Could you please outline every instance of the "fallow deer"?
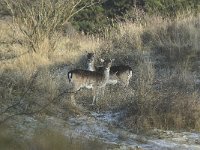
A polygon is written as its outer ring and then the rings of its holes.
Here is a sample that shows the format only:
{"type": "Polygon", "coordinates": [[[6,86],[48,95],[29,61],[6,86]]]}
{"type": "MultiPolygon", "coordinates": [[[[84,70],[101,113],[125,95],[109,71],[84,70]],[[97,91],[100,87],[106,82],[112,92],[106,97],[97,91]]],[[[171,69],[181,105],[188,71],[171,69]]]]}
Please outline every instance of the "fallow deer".
{"type": "MultiPolygon", "coordinates": [[[[78,91],[82,88],[85,87],[89,89],[92,89],[93,93],[93,100],[92,105],[94,105],[98,99],[100,89],[105,87],[109,79],[110,69],[113,60],[108,60],[104,61],[102,69],[98,71],[93,71],[78,69],[72,70],[68,72],[68,78],[69,82],[73,85],[73,92],[77,92],[78,91]]],[[[76,104],[75,101],[74,96],[73,99],[74,104],[76,104]]],[[[71,99],[72,101],[72,96],[71,99]]]]}
{"type": "Polygon", "coordinates": [[[86,61],[87,66],[87,70],[91,71],[95,71],[95,63],[94,65],[95,61],[95,54],[93,53],[87,53],[87,61],[86,59],[87,63],[86,61]]]}
{"type": "MultiPolygon", "coordinates": [[[[117,66],[111,66],[110,71],[110,77],[107,84],[113,84],[113,85],[117,83],[121,83],[124,87],[127,87],[129,84],[130,79],[132,76],[132,70],[130,66],[126,65],[119,65],[117,66]]],[[[102,67],[96,67],[94,63],[95,61],[95,54],[93,53],[88,53],[87,56],[87,69],[91,71],[100,71],[104,68],[102,67]]]]}

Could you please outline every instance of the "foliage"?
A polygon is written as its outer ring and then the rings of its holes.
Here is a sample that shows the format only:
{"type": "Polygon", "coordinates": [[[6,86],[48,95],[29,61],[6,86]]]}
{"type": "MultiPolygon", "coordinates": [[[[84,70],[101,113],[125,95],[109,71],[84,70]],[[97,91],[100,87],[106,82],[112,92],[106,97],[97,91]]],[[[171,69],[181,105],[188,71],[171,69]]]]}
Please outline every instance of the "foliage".
{"type": "Polygon", "coordinates": [[[55,37],[55,31],[56,31],[69,21],[69,19],[75,15],[77,13],[86,7],[93,5],[93,3],[85,3],[88,1],[86,0],[82,7],[77,8],[79,5],[81,1],[77,0],[47,0],[49,1],[41,0],[43,1],[37,0],[36,1],[24,0],[15,1],[9,0],[5,0],[5,2],[13,17],[13,20],[22,33],[27,39],[27,45],[30,45],[30,49],[35,52],[36,52],[41,48],[44,43],[47,43],[49,46],[49,50],[47,51],[51,51],[55,49],[55,43],[56,42],[51,39],[55,37]]]}
{"type": "Polygon", "coordinates": [[[78,14],[79,15],[74,16],[73,20],[73,24],[78,30],[83,31],[86,33],[98,33],[103,30],[103,27],[109,24],[109,23],[105,16],[105,11],[100,5],[97,5],[84,9],[83,12],[78,14]]]}
{"type": "MultiPolygon", "coordinates": [[[[102,27],[113,26],[116,22],[120,21],[124,21],[128,18],[125,17],[128,16],[137,9],[142,10],[148,14],[152,15],[153,14],[159,14],[163,16],[173,17],[177,15],[177,14],[186,10],[195,11],[195,12],[199,11],[199,7],[200,5],[198,0],[167,0],[169,1],[163,0],[109,0],[100,4],[87,9],[88,10],[83,11],[75,16],[73,19],[73,21],[77,28],[79,30],[92,33],[97,33],[97,31],[101,31],[102,27]]],[[[130,18],[136,18],[133,16],[138,14],[136,13],[135,12],[130,18]]]]}
{"type": "MultiPolygon", "coordinates": [[[[86,33],[100,33],[106,28],[115,24],[119,21],[124,21],[127,19],[126,15],[130,19],[135,18],[135,10],[138,9],[151,15],[154,14],[159,14],[163,16],[173,17],[177,15],[177,14],[186,10],[194,11],[195,12],[199,11],[200,5],[199,0],[167,0],[169,1],[161,0],[109,0],[105,1],[99,0],[95,0],[91,2],[90,0],[72,0],[74,1],[66,0],[55,0],[41,1],[37,0],[35,1],[25,0],[21,0],[16,2],[9,0],[3,0],[7,2],[12,3],[12,13],[20,15],[21,12],[21,17],[25,17],[26,22],[35,23],[31,26],[35,27],[37,23],[37,28],[41,28],[41,25],[44,31],[39,32],[47,32],[51,37],[51,31],[61,27],[62,25],[70,20],[77,30],[82,31],[86,33]],[[26,17],[28,14],[29,18],[26,17]],[[31,18],[35,20],[31,20],[31,18]]],[[[7,9],[3,12],[6,13],[7,9]]],[[[31,39],[30,41],[33,40],[31,43],[35,40],[31,39]]],[[[3,6],[3,3],[0,4],[3,6]]],[[[35,49],[33,45],[33,49],[35,49]]]]}
{"type": "MultiPolygon", "coordinates": [[[[6,20],[1,20],[0,29],[0,39],[1,45],[0,57],[5,59],[0,64],[0,88],[1,102],[0,104],[5,115],[22,114],[19,112],[29,114],[36,111],[56,98],[60,103],[51,103],[52,105],[45,109],[46,112],[57,115],[58,110],[62,109],[65,113],[69,112],[65,105],[69,99],[69,95],[58,98],[60,91],[65,91],[69,85],[66,81],[66,70],[62,70],[63,65],[68,69],[84,67],[83,59],[85,55],[85,50],[94,51],[104,57],[116,58],[115,64],[129,64],[133,69],[133,78],[131,79],[130,88],[126,91],[118,86],[114,89],[112,94],[109,90],[100,105],[99,111],[114,108],[121,110],[123,107],[129,110],[124,118],[127,126],[138,129],[152,128],[179,129],[193,129],[199,131],[200,127],[199,78],[199,58],[200,54],[199,49],[200,34],[199,25],[200,18],[199,14],[195,15],[191,13],[184,15],[178,14],[174,19],[165,18],[162,16],[153,16],[145,15],[143,22],[122,21],[118,22],[118,28],[105,33],[104,38],[87,35],[88,36],[77,34],[69,37],[61,35],[60,40],[54,40],[54,33],[58,33],[61,24],[66,20],[60,10],[54,2],[59,1],[44,1],[33,1],[33,4],[25,3],[21,1],[14,2],[9,1],[8,6],[13,15],[14,22],[12,23],[6,20]],[[32,46],[36,52],[40,46],[40,42],[44,42],[45,39],[58,45],[50,58],[42,57],[36,53],[27,53],[21,55],[29,49],[25,45],[18,41],[29,41],[28,45],[32,46]],[[29,85],[35,70],[40,70],[31,87],[29,85]],[[6,59],[9,53],[13,53],[13,59],[6,59]],[[16,35],[14,42],[9,35],[16,35]],[[16,26],[15,31],[11,30],[11,26],[16,26]],[[52,66],[56,71],[49,70],[52,66]],[[23,36],[19,35],[22,31],[23,36]],[[58,23],[54,20],[58,19],[58,23]],[[15,103],[19,104],[16,107],[15,103]]],[[[100,29],[103,25],[106,10],[101,8],[102,4],[89,7],[74,17],[73,22],[82,30],[82,24],[79,24],[80,19],[84,24],[85,18],[94,18],[87,22],[84,30],[91,31],[90,26],[96,30],[92,31],[98,32],[97,23],[100,29]],[[95,23],[89,26],[92,21],[95,23]],[[97,15],[98,11],[102,13],[97,15]]],[[[91,95],[83,90],[84,97],[80,92],[77,96],[80,104],[87,107],[91,99],[91,95]]],[[[42,47],[49,49],[48,44],[42,47]]],[[[77,8],[83,8],[84,3],[77,8]]],[[[145,11],[148,12],[150,8],[145,11]]],[[[151,7],[158,6],[159,4],[151,7]]]]}
{"type": "Polygon", "coordinates": [[[147,10],[150,14],[157,13],[158,13],[165,16],[175,16],[178,14],[176,13],[182,12],[186,10],[191,10],[198,11],[200,4],[198,0],[167,0],[146,0],[145,2],[145,6],[147,10]]]}
{"type": "Polygon", "coordinates": [[[139,0],[108,0],[110,1],[106,1],[103,5],[104,9],[106,9],[106,13],[109,18],[112,18],[121,17],[126,13],[128,13],[126,12],[132,9],[130,8],[137,7],[142,7],[144,5],[144,1],[143,0],[137,1],[139,0]]]}
{"type": "Polygon", "coordinates": [[[73,17],[73,24],[75,25],[78,30],[83,31],[87,33],[99,33],[104,29],[109,26],[113,26],[116,21],[123,20],[124,20],[123,17],[129,10],[137,5],[144,5],[143,0],[142,1],[134,0],[108,0],[110,1],[106,1],[99,4],[86,9],[80,13],[73,17]]]}
{"type": "Polygon", "coordinates": [[[200,15],[188,14],[179,15],[175,18],[171,19],[160,16],[150,16],[146,15],[143,22],[132,22],[130,21],[118,23],[118,30],[110,33],[110,35],[106,40],[106,44],[103,44],[101,48],[101,53],[103,57],[117,58],[114,63],[121,65],[122,64],[129,64],[133,69],[133,76],[131,79],[130,87],[128,89],[124,89],[120,86],[116,86],[112,93],[108,93],[104,100],[104,110],[108,102],[112,107],[121,107],[128,111],[124,119],[124,125],[135,131],[148,130],[153,128],[170,129],[200,130],[200,117],[198,114],[200,111],[199,94],[199,89],[200,85],[198,81],[199,77],[198,59],[200,55],[199,42],[200,37],[199,22],[200,15]]]}

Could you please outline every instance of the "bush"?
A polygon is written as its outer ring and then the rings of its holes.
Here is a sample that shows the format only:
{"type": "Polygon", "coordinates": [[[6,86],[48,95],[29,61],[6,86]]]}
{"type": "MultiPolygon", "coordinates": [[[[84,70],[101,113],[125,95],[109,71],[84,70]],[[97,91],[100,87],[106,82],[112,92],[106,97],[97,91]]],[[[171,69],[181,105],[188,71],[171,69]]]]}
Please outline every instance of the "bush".
{"type": "Polygon", "coordinates": [[[194,15],[190,14],[187,18],[183,15],[177,17],[177,19],[162,18],[157,16],[151,17],[145,16],[145,21],[141,22],[127,22],[118,24],[118,30],[110,33],[106,42],[101,49],[102,53],[101,55],[105,57],[117,58],[115,64],[129,64],[133,69],[133,77],[129,87],[124,93],[124,89],[111,91],[112,92],[111,96],[105,98],[108,104],[110,102],[113,108],[123,108],[127,110],[127,114],[124,118],[124,124],[135,131],[142,131],[154,128],[183,130],[181,129],[199,131],[200,118],[198,114],[200,113],[199,92],[199,84],[197,83],[199,68],[194,68],[196,61],[199,56],[199,29],[199,15],[194,15]]]}
{"type": "Polygon", "coordinates": [[[20,29],[20,30],[24,37],[26,37],[26,42],[24,43],[23,44],[29,47],[32,51],[41,53],[43,50],[43,45],[48,46],[47,50],[43,53],[47,53],[46,55],[51,52],[55,50],[55,42],[59,39],[56,35],[56,31],[58,31],[64,25],[77,13],[81,10],[93,4],[88,4],[86,0],[82,7],[81,7],[77,9],[77,6],[79,6],[80,1],[76,0],[71,1],[67,0],[60,0],[56,1],[52,0],[45,1],[35,0],[37,1],[21,0],[16,2],[8,0],[5,0],[7,7],[12,15],[14,23],[18,26],[15,28],[20,29]]]}
{"type": "Polygon", "coordinates": [[[145,1],[145,7],[148,13],[153,14],[157,13],[163,16],[174,17],[180,13],[180,12],[184,12],[185,10],[198,11],[199,11],[199,8],[200,4],[198,0],[167,0],[169,1],[161,0],[147,0],[149,1],[145,1]]]}

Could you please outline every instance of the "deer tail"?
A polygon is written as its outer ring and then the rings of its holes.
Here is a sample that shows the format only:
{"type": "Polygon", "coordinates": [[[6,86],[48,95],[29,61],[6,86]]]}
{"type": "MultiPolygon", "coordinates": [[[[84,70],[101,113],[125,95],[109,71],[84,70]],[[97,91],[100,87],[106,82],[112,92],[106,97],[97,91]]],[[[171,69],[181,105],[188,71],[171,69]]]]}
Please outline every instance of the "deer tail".
{"type": "Polygon", "coordinates": [[[68,72],[68,79],[70,83],[72,80],[72,72],[68,72]]]}

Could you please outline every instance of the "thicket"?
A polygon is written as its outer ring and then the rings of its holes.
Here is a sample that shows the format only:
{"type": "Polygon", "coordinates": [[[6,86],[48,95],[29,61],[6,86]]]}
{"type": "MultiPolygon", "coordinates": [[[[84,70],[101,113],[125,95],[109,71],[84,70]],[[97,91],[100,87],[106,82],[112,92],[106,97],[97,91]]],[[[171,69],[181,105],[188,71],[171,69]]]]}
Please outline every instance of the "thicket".
{"type": "Polygon", "coordinates": [[[167,0],[169,1],[163,0],[108,0],[97,5],[87,8],[80,13],[75,16],[74,17],[72,21],[76,28],[81,31],[93,33],[99,33],[104,29],[109,26],[113,26],[120,21],[124,22],[127,18],[129,15],[128,19],[135,20],[137,16],[137,12],[134,12],[135,9],[137,9],[151,15],[156,14],[160,15],[164,17],[176,17],[177,13],[182,13],[187,10],[188,11],[198,12],[200,8],[200,2],[197,0],[167,0]]]}
{"type": "MultiPolygon", "coordinates": [[[[200,130],[200,123],[199,82],[198,71],[199,66],[198,62],[200,54],[199,49],[200,33],[199,14],[195,14],[199,7],[198,1],[193,1],[184,7],[177,7],[177,14],[166,6],[174,3],[163,3],[166,1],[157,0],[160,2],[153,5],[156,1],[132,4],[139,6],[142,13],[149,13],[155,9],[160,15],[151,16],[145,15],[142,23],[134,20],[134,14],[140,13],[129,7],[129,1],[107,1],[106,9],[102,7],[104,3],[98,3],[89,7],[84,7],[84,11],[80,11],[77,15],[68,20],[65,15],[70,16],[70,13],[62,14],[64,10],[58,8],[68,9],[66,6],[62,5],[64,1],[42,1],[38,0],[36,4],[45,4],[43,5],[29,5],[25,3],[21,3],[24,7],[14,4],[19,4],[19,1],[10,1],[12,5],[7,5],[11,14],[13,14],[13,22],[9,21],[1,20],[0,27],[0,40],[1,44],[0,59],[0,81],[1,115],[7,115],[0,121],[4,121],[17,115],[30,115],[42,112],[53,115],[57,114],[63,106],[69,111],[66,101],[70,101],[68,95],[60,93],[66,90],[67,86],[66,76],[67,70],[56,70],[59,63],[68,64],[72,63],[74,64],[66,69],[77,68],[83,64],[82,57],[84,57],[86,50],[95,51],[102,57],[117,58],[115,64],[128,64],[134,69],[134,75],[131,80],[129,92],[124,92],[120,86],[114,87],[100,100],[100,110],[107,110],[124,108],[128,109],[124,119],[125,125],[139,130],[147,128],[182,129],[189,129],[200,130]],[[64,20],[73,21],[82,30],[93,33],[96,32],[107,23],[108,25],[117,23],[117,30],[113,29],[109,32],[103,32],[105,38],[101,38],[89,35],[73,34],[73,36],[64,36],[60,30],[60,25],[64,23],[64,20]],[[185,8],[195,11],[186,15],[180,15],[180,12],[185,8]],[[49,54],[52,50],[52,55],[48,57],[41,55],[40,50],[44,53],[49,54]],[[118,8],[127,5],[122,11],[118,12],[118,8]],[[128,16],[129,20],[123,20],[123,15],[128,16]],[[87,19],[91,19],[88,23],[84,23],[87,19]],[[82,25],[89,26],[85,30],[82,25]],[[52,67],[56,68],[54,72],[50,68],[52,67]],[[30,53],[30,50],[35,51],[35,53],[30,53]],[[107,19],[103,25],[103,19],[107,19]],[[167,14],[173,12],[172,16],[167,14]],[[105,13],[109,18],[104,17],[105,13]],[[7,116],[8,111],[11,115],[7,116]],[[53,43],[53,52],[51,43],[53,43]]],[[[77,94],[78,104],[89,107],[91,95],[84,91],[77,94]]],[[[78,3],[83,1],[77,1],[69,8],[74,12],[81,9],[84,3],[78,3]]],[[[184,1],[172,1],[175,3],[181,2],[185,5],[184,1]]]]}
{"type": "Polygon", "coordinates": [[[41,50],[44,51],[42,45],[46,42],[49,46],[49,50],[46,51],[47,54],[55,50],[56,41],[60,37],[57,37],[56,32],[63,29],[63,28],[69,21],[73,17],[82,10],[86,8],[96,4],[98,2],[90,2],[89,0],[85,0],[83,4],[78,0],[50,0],[46,1],[44,0],[40,1],[38,0],[34,1],[28,0],[21,0],[17,1],[7,0],[3,0],[0,7],[5,8],[4,14],[5,12],[12,16],[12,21],[21,32],[27,39],[23,41],[19,41],[25,46],[28,46],[30,50],[36,52],[41,50]]]}
{"type": "MultiPolygon", "coordinates": [[[[62,21],[67,22],[67,21],[71,22],[76,29],[80,31],[84,31],[86,33],[100,33],[106,29],[104,28],[112,27],[116,25],[119,21],[123,22],[127,20],[137,20],[138,15],[138,11],[134,11],[136,9],[146,13],[150,15],[155,14],[165,17],[172,17],[170,18],[176,17],[176,15],[185,11],[199,12],[200,8],[200,4],[199,0],[167,0],[169,1],[163,0],[110,0],[106,1],[100,0],[91,1],[87,0],[79,0],[81,1],[75,0],[71,1],[67,0],[55,0],[53,1],[42,1],[42,3],[48,3],[48,4],[52,3],[54,5],[47,5],[47,8],[38,7],[38,13],[40,8],[47,12],[47,15],[51,15],[59,11],[64,11],[61,13],[59,13],[60,20],[57,20],[59,25],[59,22],[63,23],[62,21]],[[75,11],[80,9],[76,15],[70,16],[75,11]],[[48,14],[52,9],[54,7],[58,7],[54,9],[55,11],[48,14]],[[69,12],[63,12],[67,10],[69,12]],[[48,11],[45,10],[46,8],[48,11]],[[65,8],[65,10],[62,9],[65,8]],[[71,18],[65,18],[70,17],[71,18]]],[[[10,0],[1,0],[0,2],[1,14],[7,14],[11,13],[7,8],[5,2],[10,0]]],[[[28,0],[21,0],[17,3],[13,2],[13,3],[22,10],[20,5],[18,6],[19,2],[27,3],[29,7],[36,2],[28,0]]],[[[24,11],[20,12],[24,13],[24,11]]]]}

